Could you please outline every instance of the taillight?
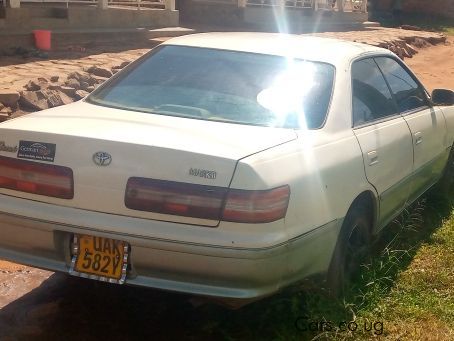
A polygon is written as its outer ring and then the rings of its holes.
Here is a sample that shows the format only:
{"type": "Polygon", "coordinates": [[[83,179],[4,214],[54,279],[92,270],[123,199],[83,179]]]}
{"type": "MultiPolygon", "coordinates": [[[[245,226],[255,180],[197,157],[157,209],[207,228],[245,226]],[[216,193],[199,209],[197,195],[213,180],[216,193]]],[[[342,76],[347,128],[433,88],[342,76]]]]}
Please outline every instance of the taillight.
{"type": "Polygon", "coordinates": [[[9,158],[0,156],[0,188],[3,188],[36,194],[66,199],[72,199],[74,194],[73,185],[73,173],[71,169],[66,167],[9,158]]]}
{"type": "Polygon", "coordinates": [[[221,187],[201,185],[134,177],[128,180],[125,198],[125,205],[130,209],[197,218],[249,223],[263,223],[275,221],[284,217],[287,209],[290,192],[289,186],[284,186],[269,190],[256,190],[258,191],[229,189],[221,187]]]}
{"type": "Polygon", "coordinates": [[[216,220],[220,219],[222,205],[227,191],[225,188],[158,180],[143,178],[129,178],[127,185],[125,203],[126,207],[137,210],[155,212],[159,213],[199,218],[216,220]]]}
{"type": "Polygon", "coordinates": [[[234,222],[263,223],[275,221],[284,218],[287,210],[290,193],[290,189],[288,185],[268,190],[261,190],[255,191],[231,189],[228,194],[222,218],[222,220],[234,222]]]}

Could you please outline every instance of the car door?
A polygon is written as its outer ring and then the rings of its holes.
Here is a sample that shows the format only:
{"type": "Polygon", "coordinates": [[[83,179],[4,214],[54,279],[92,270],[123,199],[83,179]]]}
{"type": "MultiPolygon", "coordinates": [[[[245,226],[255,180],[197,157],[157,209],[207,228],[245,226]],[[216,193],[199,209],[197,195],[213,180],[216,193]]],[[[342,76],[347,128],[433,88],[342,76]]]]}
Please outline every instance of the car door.
{"type": "Polygon", "coordinates": [[[416,199],[437,181],[442,172],[447,157],[446,150],[447,129],[445,119],[442,112],[438,107],[434,107],[430,105],[426,91],[417,80],[407,69],[402,63],[395,59],[390,57],[379,57],[375,59],[385,78],[390,88],[399,110],[409,126],[412,136],[413,142],[414,164],[411,194],[409,198],[410,203],[416,199]]]}
{"type": "Polygon", "coordinates": [[[411,175],[413,167],[413,154],[412,137],[407,123],[400,114],[396,104],[381,72],[373,58],[366,58],[355,61],[352,65],[352,101],[353,129],[362,150],[366,176],[368,180],[376,189],[379,195],[380,207],[378,229],[384,226],[403,209],[409,195],[411,183],[411,175]]]}

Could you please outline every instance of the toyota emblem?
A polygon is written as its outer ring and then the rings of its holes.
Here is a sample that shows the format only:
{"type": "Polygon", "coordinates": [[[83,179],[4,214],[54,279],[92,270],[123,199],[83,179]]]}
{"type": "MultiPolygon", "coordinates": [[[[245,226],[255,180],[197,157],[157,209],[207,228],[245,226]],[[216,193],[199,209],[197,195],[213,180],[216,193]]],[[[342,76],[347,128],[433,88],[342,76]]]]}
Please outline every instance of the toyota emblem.
{"type": "Polygon", "coordinates": [[[108,166],[112,162],[112,158],[110,154],[106,152],[96,152],[95,154],[94,152],[93,159],[94,163],[99,166],[108,166]]]}

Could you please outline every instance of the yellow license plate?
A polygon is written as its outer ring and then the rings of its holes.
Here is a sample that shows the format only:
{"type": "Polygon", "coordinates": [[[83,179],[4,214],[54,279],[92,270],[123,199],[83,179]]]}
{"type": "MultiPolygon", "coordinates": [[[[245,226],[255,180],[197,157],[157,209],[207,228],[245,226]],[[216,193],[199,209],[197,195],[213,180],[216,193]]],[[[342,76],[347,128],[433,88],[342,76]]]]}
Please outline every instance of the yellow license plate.
{"type": "Polygon", "coordinates": [[[74,239],[75,250],[72,265],[72,273],[81,276],[106,281],[112,281],[120,284],[124,282],[126,272],[128,253],[128,246],[126,242],[116,240],[107,238],[84,235],[76,235],[74,239]]]}

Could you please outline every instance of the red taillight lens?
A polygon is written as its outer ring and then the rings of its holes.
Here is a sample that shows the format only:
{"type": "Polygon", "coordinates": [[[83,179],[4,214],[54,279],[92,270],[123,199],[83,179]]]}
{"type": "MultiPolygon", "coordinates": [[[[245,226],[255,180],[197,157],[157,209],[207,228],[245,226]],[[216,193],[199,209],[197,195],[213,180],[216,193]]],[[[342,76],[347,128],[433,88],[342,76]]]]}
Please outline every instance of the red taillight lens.
{"type": "Polygon", "coordinates": [[[269,190],[257,191],[229,189],[220,187],[192,184],[135,177],[128,180],[125,198],[125,205],[130,209],[197,218],[249,223],[263,223],[275,221],[285,216],[288,204],[290,192],[289,185],[269,190]]]}
{"type": "Polygon", "coordinates": [[[39,163],[35,162],[15,159],[0,156],[0,188],[10,189],[30,193],[66,199],[72,199],[74,194],[73,185],[73,173],[71,169],[66,167],[39,163]]]}
{"type": "Polygon", "coordinates": [[[159,213],[191,217],[206,219],[219,220],[221,215],[221,210],[227,190],[227,189],[219,187],[183,183],[142,178],[131,178],[128,180],[125,200],[125,204],[128,208],[137,210],[155,212],[159,213]]]}
{"type": "Polygon", "coordinates": [[[226,202],[222,218],[222,220],[234,222],[259,223],[265,223],[275,221],[285,217],[288,205],[290,193],[290,188],[286,185],[275,189],[254,191],[233,189],[229,191],[226,202]]]}

